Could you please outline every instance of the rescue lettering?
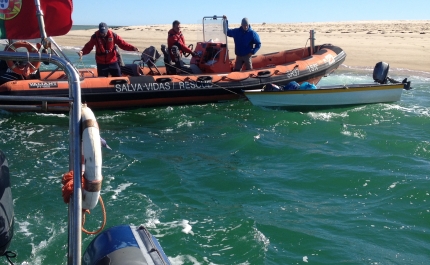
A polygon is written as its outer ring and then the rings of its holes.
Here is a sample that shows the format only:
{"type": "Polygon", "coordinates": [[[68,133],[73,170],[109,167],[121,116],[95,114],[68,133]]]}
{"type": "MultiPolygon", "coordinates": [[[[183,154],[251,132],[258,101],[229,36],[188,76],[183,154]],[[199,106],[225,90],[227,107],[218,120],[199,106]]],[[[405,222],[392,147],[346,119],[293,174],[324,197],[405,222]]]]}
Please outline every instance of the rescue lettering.
{"type": "Polygon", "coordinates": [[[210,88],[213,86],[212,82],[203,81],[199,81],[197,82],[193,81],[189,82],[188,81],[186,82],[179,82],[179,89],[195,89],[210,88]]]}

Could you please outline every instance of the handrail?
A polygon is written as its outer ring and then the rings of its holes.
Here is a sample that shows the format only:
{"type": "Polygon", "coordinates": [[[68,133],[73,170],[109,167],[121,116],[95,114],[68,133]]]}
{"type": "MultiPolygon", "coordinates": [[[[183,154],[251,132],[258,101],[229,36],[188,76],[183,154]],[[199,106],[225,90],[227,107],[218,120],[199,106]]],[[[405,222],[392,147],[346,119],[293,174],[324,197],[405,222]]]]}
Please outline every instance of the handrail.
{"type": "MultiPolygon", "coordinates": [[[[23,52],[14,52],[0,51],[0,60],[6,60],[40,62],[49,62],[63,68],[68,77],[69,89],[69,97],[34,97],[25,98],[26,101],[39,101],[43,98],[43,100],[61,101],[70,102],[69,137],[69,169],[74,170],[74,190],[69,207],[69,230],[68,234],[69,238],[68,255],[68,264],[81,265],[81,244],[82,240],[81,231],[82,210],[81,171],[81,138],[80,134],[81,110],[81,92],[79,74],[71,63],[65,59],[55,55],[47,54],[23,52]]],[[[18,100],[23,100],[23,96],[0,96],[0,98],[6,98],[11,101],[18,100]]]]}

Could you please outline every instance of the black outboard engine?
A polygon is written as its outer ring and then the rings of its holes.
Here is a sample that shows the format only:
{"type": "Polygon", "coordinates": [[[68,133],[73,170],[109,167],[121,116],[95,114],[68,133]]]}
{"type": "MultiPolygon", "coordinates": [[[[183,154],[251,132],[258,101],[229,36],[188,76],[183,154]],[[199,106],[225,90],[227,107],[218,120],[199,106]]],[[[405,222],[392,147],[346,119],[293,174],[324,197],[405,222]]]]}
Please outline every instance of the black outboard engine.
{"type": "Polygon", "coordinates": [[[374,81],[379,83],[381,84],[385,84],[387,83],[387,79],[389,68],[389,64],[384,62],[379,62],[374,66],[373,77],[374,81]]]}
{"type": "Polygon", "coordinates": [[[407,78],[400,82],[388,76],[389,68],[389,64],[384,62],[378,62],[375,66],[373,73],[373,77],[374,81],[379,83],[382,84],[386,84],[389,82],[395,84],[402,83],[404,86],[404,90],[408,90],[412,89],[411,85],[411,81],[408,81],[407,78]]]}
{"type": "Polygon", "coordinates": [[[8,163],[4,154],[0,149],[0,256],[7,255],[7,251],[12,239],[13,235],[14,214],[12,197],[10,180],[8,163]]]}
{"type": "Polygon", "coordinates": [[[145,63],[150,67],[156,66],[155,65],[155,63],[161,56],[154,46],[150,46],[143,51],[141,55],[141,60],[145,63]]]}

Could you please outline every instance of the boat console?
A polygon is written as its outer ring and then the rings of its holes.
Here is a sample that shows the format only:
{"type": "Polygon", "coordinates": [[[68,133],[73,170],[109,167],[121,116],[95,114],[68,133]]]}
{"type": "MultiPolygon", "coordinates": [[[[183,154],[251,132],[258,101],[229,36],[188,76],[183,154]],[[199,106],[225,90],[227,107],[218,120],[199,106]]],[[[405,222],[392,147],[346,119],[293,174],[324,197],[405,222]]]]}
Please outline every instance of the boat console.
{"type": "Polygon", "coordinates": [[[190,64],[194,64],[198,66],[204,73],[216,73],[231,72],[232,68],[228,53],[227,44],[223,43],[207,42],[198,42],[195,51],[200,57],[192,57],[190,64]]]}

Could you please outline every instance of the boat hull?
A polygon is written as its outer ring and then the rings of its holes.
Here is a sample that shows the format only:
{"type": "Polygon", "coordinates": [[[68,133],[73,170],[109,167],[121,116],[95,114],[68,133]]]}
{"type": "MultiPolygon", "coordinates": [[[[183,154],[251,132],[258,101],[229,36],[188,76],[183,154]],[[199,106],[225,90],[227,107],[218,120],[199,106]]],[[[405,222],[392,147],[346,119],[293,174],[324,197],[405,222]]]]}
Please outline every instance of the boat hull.
{"type": "Polygon", "coordinates": [[[310,90],[297,90],[274,92],[267,92],[260,90],[246,91],[245,95],[253,105],[267,107],[276,107],[294,109],[315,109],[354,105],[359,105],[377,103],[383,103],[399,101],[401,97],[404,88],[404,84],[358,84],[354,85],[337,87],[333,86],[322,87],[318,89],[310,90]]]}

